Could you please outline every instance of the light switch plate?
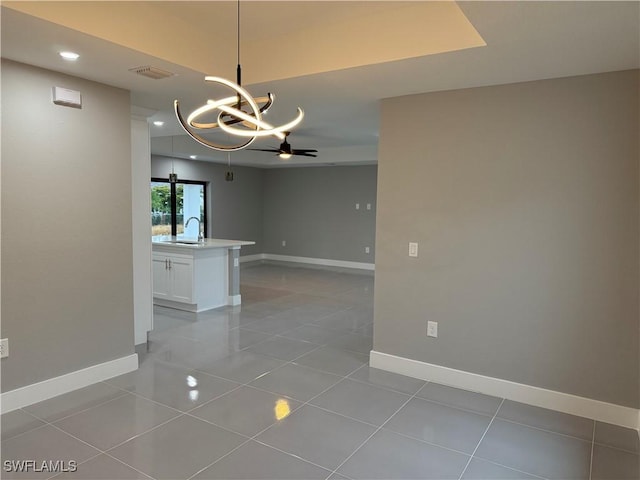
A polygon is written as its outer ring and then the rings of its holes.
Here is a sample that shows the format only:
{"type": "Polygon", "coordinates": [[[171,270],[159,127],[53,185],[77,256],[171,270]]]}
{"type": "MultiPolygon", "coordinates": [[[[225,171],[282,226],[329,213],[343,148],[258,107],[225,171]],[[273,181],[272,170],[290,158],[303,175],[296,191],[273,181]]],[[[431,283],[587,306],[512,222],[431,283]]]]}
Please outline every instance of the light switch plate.
{"type": "Polygon", "coordinates": [[[9,356],[9,351],[8,338],[6,338],[0,340],[0,358],[5,358],[9,356]]]}
{"type": "Polygon", "coordinates": [[[409,245],[409,256],[412,257],[418,257],[418,243],[416,242],[410,242],[409,245]]]}
{"type": "Polygon", "coordinates": [[[431,321],[427,321],[427,336],[437,338],[438,336],[438,322],[431,321]]]}

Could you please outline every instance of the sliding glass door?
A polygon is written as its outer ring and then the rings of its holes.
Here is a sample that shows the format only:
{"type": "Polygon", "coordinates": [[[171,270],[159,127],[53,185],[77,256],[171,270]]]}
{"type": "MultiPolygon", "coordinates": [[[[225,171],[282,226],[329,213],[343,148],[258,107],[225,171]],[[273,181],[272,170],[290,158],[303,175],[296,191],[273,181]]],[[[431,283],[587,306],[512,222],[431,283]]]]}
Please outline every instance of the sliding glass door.
{"type": "Polygon", "coordinates": [[[182,180],[172,183],[165,179],[152,178],[151,182],[152,236],[161,235],[172,235],[178,238],[197,238],[200,231],[207,237],[206,182],[182,180]]]}

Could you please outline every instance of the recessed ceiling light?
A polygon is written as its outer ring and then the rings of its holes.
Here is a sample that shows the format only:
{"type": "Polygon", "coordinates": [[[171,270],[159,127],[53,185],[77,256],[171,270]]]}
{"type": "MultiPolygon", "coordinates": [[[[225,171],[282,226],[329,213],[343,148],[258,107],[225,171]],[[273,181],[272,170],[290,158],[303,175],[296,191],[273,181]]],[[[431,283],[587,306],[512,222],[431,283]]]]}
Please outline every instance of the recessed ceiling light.
{"type": "Polygon", "coordinates": [[[190,159],[195,159],[198,157],[195,155],[190,155],[190,159]]]}
{"type": "Polygon", "coordinates": [[[79,58],[79,54],[69,51],[62,51],[64,52],[59,52],[59,54],[62,58],[66,60],[73,61],[77,60],[79,58]]]}
{"type": "Polygon", "coordinates": [[[152,123],[156,126],[163,126],[164,124],[164,122],[162,121],[155,121],[152,123]]]}

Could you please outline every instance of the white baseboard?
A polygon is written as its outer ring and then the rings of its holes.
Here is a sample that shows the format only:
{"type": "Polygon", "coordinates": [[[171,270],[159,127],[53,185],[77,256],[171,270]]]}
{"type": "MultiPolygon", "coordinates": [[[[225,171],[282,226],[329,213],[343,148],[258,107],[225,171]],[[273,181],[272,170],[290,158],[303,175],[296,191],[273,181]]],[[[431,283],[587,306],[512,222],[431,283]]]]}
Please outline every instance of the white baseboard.
{"type": "Polygon", "coordinates": [[[138,366],[138,354],[132,354],[127,356],[62,375],[0,394],[0,412],[3,414],[68,392],[136,370],[138,366]]]}
{"type": "Polygon", "coordinates": [[[242,263],[257,261],[263,260],[264,258],[264,254],[255,254],[251,255],[239,256],[239,262],[242,263]]]}
{"type": "Polygon", "coordinates": [[[263,253],[263,254],[252,255],[240,257],[240,262],[242,263],[250,261],[263,260],[268,260],[277,261],[298,263],[324,266],[345,268],[375,271],[375,263],[367,263],[347,261],[327,259],[281,255],[263,253]]]}
{"type": "Polygon", "coordinates": [[[240,305],[241,303],[241,295],[239,294],[235,295],[229,295],[228,298],[228,305],[233,306],[240,305]]]}
{"type": "Polygon", "coordinates": [[[569,394],[477,374],[383,353],[372,350],[370,354],[370,366],[376,368],[424,380],[520,402],[630,428],[640,429],[640,410],[569,394]]]}

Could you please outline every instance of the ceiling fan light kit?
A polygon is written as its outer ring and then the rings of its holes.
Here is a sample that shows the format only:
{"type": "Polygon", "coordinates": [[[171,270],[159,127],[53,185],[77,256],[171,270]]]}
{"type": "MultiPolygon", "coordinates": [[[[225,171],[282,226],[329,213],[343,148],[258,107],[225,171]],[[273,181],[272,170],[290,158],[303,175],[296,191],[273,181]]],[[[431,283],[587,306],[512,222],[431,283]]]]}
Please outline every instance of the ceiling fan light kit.
{"type": "Polygon", "coordinates": [[[185,119],[181,113],[178,100],[174,100],[174,110],[180,124],[188,135],[199,143],[214,150],[231,152],[244,149],[259,137],[274,136],[286,142],[286,133],[301,123],[304,117],[304,112],[301,107],[297,107],[297,116],[291,121],[279,126],[274,126],[264,121],[261,116],[272,106],[275,97],[269,92],[266,97],[253,98],[248,91],[241,86],[240,44],[240,0],[237,3],[238,17],[238,50],[237,83],[215,76],[206,76],[204,81],[224,86],[232,90],[235,95],[215,100],[208,100],[206,104],[197,108],[185,119]],[[226,133],[241,138],[238,143],[230,145],[220,144],[203,137],[193,130],[210,131],[220,129],[226,133]],[[207,123],[199,121],[202,116],[218,111],[217,121],[207,123]],[[244,128],[233,126],[241,123],[244,128]]]}

